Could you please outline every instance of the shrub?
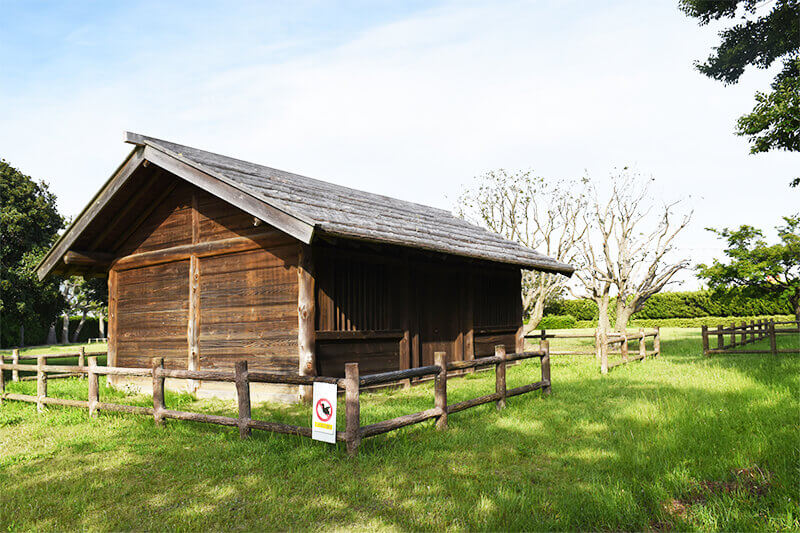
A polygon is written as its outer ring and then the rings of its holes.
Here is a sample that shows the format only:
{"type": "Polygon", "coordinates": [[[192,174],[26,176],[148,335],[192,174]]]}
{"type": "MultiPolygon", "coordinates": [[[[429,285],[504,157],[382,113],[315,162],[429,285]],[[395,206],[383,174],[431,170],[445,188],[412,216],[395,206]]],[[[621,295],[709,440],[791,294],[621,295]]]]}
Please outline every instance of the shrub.
{"type": "Polygon", "coordinates": [[[576,319],[573,315],[568,314],[564,315],[554,315],[546,316],[542,319],[536,329],[570,329],[576,327],[576,319]]]}
{"type": "MultiPolygon", "coordinates": [[[[761,315],[744,317],[737,316],[719,317],[707,316],[703,317],[681,318],[653,319],[633,319],[629,322],[628,327],[633,328],[643,327],[648,328],[659,326],[660,327],[674,327],[699,328],[705,325],[709,327],[715,327],[719,325],[727,326],[734,324],[739,325],[743,322],[749,322],[752,320],[766,320],[785,321],[794,320],[794,315],[761,315]]],[[[597,325],[597,319],[592,320],[581,320],[576,322],[575,328],[595,328],[597,325]]]]}

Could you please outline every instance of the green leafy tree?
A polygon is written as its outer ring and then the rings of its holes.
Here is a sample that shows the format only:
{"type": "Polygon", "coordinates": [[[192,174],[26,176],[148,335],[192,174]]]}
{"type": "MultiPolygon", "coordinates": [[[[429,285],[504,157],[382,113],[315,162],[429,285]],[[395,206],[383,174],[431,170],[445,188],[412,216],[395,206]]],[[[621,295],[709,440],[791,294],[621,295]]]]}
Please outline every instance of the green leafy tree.
{"type": "Polygon", "coordinates": [[[765,297],[786,298],[796,319],[800,321],[800,214],[784,218],[785,225],[777,227],[780,242],[772,245],[767,243],[761,230],[747,225],[741,226],[737,229],[710,230],[728,241],[725,253],[729,260],[724,262],[715,259],[712,265],[698,265],[699,276],[707,281],[710,288],[722,297],[732,290],[739,290],[752,297],[765,297]]]}
{"type": "MultiPolygon", "coordinates": [[[[701,26],[723,18],[741,21],[719,33],[721,41],[705,62],[696,64],[699,71],[707,76],[727,84],[736,83],[749,65],[765,69],[782,60],[783,68],[776,76],[771,86],[773,92],[756,94],[756,105],[752,112],[741,117],[737,124],[737,134],[748,137],[751,143],[751,154],[773,150],[800,151],[800,0],[774,0],[768,3],[761,0],[680,0],[680,7],[686,14],[699,20],[701,26]]],[[[800,185],[800,178],[794,178],[792,186],[800,185]]]]}
{"type": "Polygon", "coordinates": [[[0,302],[1,334],[0,341],[4,345],[23,343],[25,327],[29,338],[44,338],[40,331],[46,332],[64,306],[64,299],[59,290],[60,280],[52,279],[40,283],[34,271],[39,260],[54,241],[59,230],[64,227],[64,220],[57,210],[55,197],[44,182],[37,182],[0,159],[0,302]]]}
{"type": "Polygon", "coordinates": [[[86,278],[74,276],[64,282],[62,289],[68,305],[69,314],[73,316],[80,316],[81,320],[72,334],[71,342],[77,342],[89,313],[101,319],[106,314],[108,297],[107,282],[105,278],[86,278]]]}

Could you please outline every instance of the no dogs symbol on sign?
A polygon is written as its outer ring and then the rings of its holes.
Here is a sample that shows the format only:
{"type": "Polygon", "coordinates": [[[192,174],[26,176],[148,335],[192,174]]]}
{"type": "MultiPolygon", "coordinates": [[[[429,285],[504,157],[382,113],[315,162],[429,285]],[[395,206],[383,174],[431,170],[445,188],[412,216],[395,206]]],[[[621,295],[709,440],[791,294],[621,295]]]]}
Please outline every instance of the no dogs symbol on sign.
{"type": "Polygon", "coordinates": [[[313,385],[313,401],[312,424],[312,438],[318,440],[330,443],[336,443],[336,404],[337,386],[334,384],[315,382],[313,385]]]}

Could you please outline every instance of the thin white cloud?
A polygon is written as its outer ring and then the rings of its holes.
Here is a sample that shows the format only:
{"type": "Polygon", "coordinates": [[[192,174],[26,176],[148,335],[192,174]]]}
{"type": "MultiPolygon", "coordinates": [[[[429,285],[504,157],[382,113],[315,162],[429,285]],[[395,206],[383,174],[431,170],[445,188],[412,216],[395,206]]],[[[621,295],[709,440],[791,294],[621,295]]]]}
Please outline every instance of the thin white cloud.
{"type": "Polygon", "coordinates": [[[746,223],[772,227],[781,215],[797,209],[797,193],[786,184],[797,168],[797,154],[747,155],[747,141],[732,135],[736,117],[751,108],[754,89],[767,87],[770,73],[751,73],[737,86],[725,87],[694,72],[691,61],[704,57],[715,38],[711,29],[698,27],[670,5],[620,3],[599,11],[563,2],[450,4],[365,30],[336,46],[295,56],[279,53],[299,45],[291,40],[262,41],[252,59],[231,56],[229,68],[218,67],[227,45],[225,34],[211,34],[204,43],[185,42],[158,55],[132,53],[120,60],[133,69],[111,69],[107,79],[80,80],[81,72],[61,81],[27,95],[9,95],[14,107],[3,111],[0,122],[3,156],[33,175],[50,181],[65,213],[76,215],[127,151],[119,140],[124,128],[162,137],[347,185],[448,208],[464,182],[489,168],[531,168],[554,179],[586,173],[603,177],[611,167],[632,164],[654,177],[665,197],[690,197],[698,215],[682,246],[700,260],[707,260],[720,245],[702,227],[746,223]],[[215,62],[203,62],[210,43],[216,47],[215,62]]]}

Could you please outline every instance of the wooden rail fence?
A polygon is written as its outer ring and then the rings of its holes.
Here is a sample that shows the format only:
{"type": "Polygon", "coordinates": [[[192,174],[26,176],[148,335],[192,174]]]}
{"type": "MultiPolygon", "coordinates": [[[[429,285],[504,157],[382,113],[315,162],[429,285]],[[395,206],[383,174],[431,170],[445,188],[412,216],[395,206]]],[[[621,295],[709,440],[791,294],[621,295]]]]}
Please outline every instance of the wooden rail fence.
{"type": "Polygon", "coordinates": [[[777,349],[777,335],[795,334],[800,333],[800,322],[796,321],[775,322],[774,320],[761,320],[757,321],[743,322],[738,327],[734,324],[727,327],[720,325],[715,329],[711,330],[706,326],[701,327],[703,354],[707,356],[712,354],[725,353],[762,354],[795,353],[800,352],[800,342],[797,349],[777,349]],[[733,350],[736,348],[748,345],[769,338],[770,344],[770,349],[741,349],[733,350]],[[710,349],[710,337],[716,337],[716,348],[710,349]],[[795,327],[779,329],[775,326],[792,325],[795,327]],[[731,342],[726,342],[727,336],[731,342]]]}
{"type": "MultiPolygon", "coordinates": [[[[59,359],[70,359],[78,357],[78,366],[85,366],[86,351],[84,347],[79,347],[78,352],[66,353],[59,353],[45,354],[40,356],[36,355],[20,355],[19,349],[13,349],[10,358],[12,364],[17,364],[23,360],[38,360],[39,356],[44,358],[44,364],[46,365],[48,360],[59,359]]],[[[51,374],[48,379],[58,379],[74,377],[83,377],[85,374],[78,372],[51,374]]],[[[20,377],[18,369],[12,372],[12,381],[32,381],[37,379],[36,376],[24,376],[20,377]]],[[[36,372],[37,367],[33,365],[24,365],[26,368],[22,371],[31,372],[36,372]]],[[[0,363],[5,363],[6,355],[0,353],[0,363]]],[[[106,352],[92,352],[91,355],[106,355],[106,352]]]]}
{"type": "Polygon", "coordinates": [[[37,359],[36,368],[17,362],[7,363],[0,360],[0,401],[9,400],[36,403],[39,411],[43,411],[45,404],[87,408],[91,417],[101,410],[153,416],[156,425],[163,425],[166,419],[185,420],[237,427],[242,438],[248,438],[252,429],[311,437],[312,431],[310,427],[299,426],[253,419],[251,415],[250,383],[268,383],[298,385],[312,385],[315,381],[335,384],[345,395],[345,431],[337,431],[337,441],[345,441],[348,455],[355,455],[362,439],[381,434],[430,419],[436,419],[436,429],[447,429],[447,415],[490,402],[496,402],[498,409],[504,408],[507,398],[541,389],[546,396],[551,392],[549,346],[545,339],[537,351],[507,354],[503,346],[496,347],[494,356],[447,363],[445,352],[436,352],[434,365],[369,375],[359,376],[358,363],[346,363],[345,378],[339,378],[249,371],[247,361],[236,361],[234,371],[190,370],[164,369],[162,358],[154,358],[152,368],[131,368],[98,366],[96,355],[87,356],[88,365],[47,365],[46,360],[53,354],[33,356],[37,359]],[[434,375],[434,406],[429,409],[364,426],[360,424],[361,390],[367,387],[434,375]],[[233,417],[167,409],[165,398],[165,378],[226,382],[234,382],[237,392],[238,417],[233,417]],[[153,381],[153,407],[135,406],[101,402],[99,395],[99,379],[100,375],[150,376],[153,381]],[[447,403],[447,372],[494,365],[496,377],[495,393],[452,404],[447,403]],[[88,400],[61,399],[48,396],[48,374],[86,374],[88,381],[88,400]],[[539,357],[541,364],[541,381],[510,389],[506,389],[506,365],[511,362],[539,357]],[[3,369],[14,372],[28,371],[36,369],[37,392],[35,396],[6,392],[3,369]]]}
{"type": "Polygon", "coordinates": [[[556,350],[549,352],[553,355],[595,355],[601,365],[601,371],[604,375],[609,369],[638,360],[645,360],[647,356],[659,356],[661,351],[660,328],[657,327],[647,332],[643,327],[636,332],[619,333],[615,332],[604,334],[599,329],[593,333],[558,333],[548,332],[544,329],[525,335],[525,339],[574,339],[589,338],[594,340],[594,346],[592,350],[556,350]],[[631,340],[639,340],[638,352],[634,355],[630,355],[629,344],[631,340]],[[651,351],[647,351],[646,342],[649,337],[653,338],[653,347],[651,351]],[[608,355],[621,355],[620,359],[612,362],[608,361],[608,355]],[[618,350],[613,348],[619,345],[618,350]]]}

